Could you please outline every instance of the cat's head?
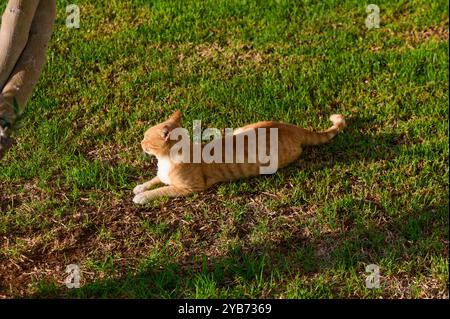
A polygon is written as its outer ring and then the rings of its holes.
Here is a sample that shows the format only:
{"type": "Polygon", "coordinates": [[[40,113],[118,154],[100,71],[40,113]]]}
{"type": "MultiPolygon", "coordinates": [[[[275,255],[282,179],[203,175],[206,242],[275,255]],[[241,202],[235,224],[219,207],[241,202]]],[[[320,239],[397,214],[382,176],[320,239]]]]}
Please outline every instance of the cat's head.
{"type": "Polygon", "coordinates": [[[173,129],[181,127],[181,118],[182,114],[180,110],[177,110],[165,121],[148,129],[145,133],[141,145],[145,153],[159,157],[165,156],[170,153],[170,148],[173,143],[170,139],[170,135],[173,129]]]}

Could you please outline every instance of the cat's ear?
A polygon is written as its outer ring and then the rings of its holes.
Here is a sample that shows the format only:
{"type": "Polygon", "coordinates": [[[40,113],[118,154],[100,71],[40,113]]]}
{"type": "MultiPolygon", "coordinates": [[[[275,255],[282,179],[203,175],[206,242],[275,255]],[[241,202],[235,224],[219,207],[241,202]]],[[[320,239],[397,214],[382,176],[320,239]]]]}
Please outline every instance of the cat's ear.
{"type": "Polygon", "coordinates": [[[164,124],[163,128],[161,130],[161,136],[165,141],[169,141],[171,131],[176,128],[181,127],[181,117],[182,115],[180,110],[176,110],[163,124],[164,124]]]}
{"type": "Polygon", "coordinates": [[[164,126],[161,130],[161,138],[165,139],[164,140],[164,141],[168,141],[170,137],[170,134],[172,130],[172,128],[168,126],[164,126]]]}
{"type": "Polygon", "coordinates": [[[169,117],[167,121],[171,123],[173,125],[177,127],[181,126],[181,120],[182,114],[180,110],[178,109],[169,117]]]}

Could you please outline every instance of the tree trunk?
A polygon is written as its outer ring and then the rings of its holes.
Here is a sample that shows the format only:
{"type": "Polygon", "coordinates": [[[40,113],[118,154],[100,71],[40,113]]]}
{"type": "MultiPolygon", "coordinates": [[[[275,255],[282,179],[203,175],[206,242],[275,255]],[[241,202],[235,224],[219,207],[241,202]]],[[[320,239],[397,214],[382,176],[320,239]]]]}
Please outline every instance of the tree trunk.
{"type": "Polygon", "coordinates": [[[30,29],[36,9],[39,3],[39,0],[13,0],[8,2],[7,6],[1,20],[0,35],[0,88],[3,88],[7,80],[27,43],[30,29]]]}
{"type": "Polygon", "coordinates": [[[3,16],[0,31],[0,147],[0,159],[4,152],[12,143],[8,136],[12,126],[18,115],[22,113],[29,98],[37,82],[46,58],[47,47],[52,33],[56,12],[56,0],[10,0],[3,16]]]}

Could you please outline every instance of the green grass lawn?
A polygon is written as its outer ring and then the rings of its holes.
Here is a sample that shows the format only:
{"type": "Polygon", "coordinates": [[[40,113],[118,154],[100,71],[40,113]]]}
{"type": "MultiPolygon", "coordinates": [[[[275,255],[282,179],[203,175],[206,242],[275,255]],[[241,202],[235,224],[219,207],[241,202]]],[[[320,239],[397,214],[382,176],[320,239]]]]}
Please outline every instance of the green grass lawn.
{"type": "Polygon", "coordinates": [[[1,160],[0,173],[0,297],[29,296],[41,297],[262,298],[448,298],[449,204],[448,1],[376,1],[380,9],[380,29],[368,29],[365,25],[367,1],[269,1],[219,0],[161,1],[77,0],[81,10],[81,28],[77,30],[65,28],[65,7],[72,1],[58,1],[58,17],[48,54],[48,61],[22,120],[22,127],[16,134],[17,145],[1,160]],[[146,128],[161,121],[177,108],[183,110],[185,127],[192,128],[192,120],[202,120],[203,127],[234,128],[260,120],[279,120],[315,130],[330,127],[329,114],[343,113],[349,126],[329,144],[305,149],[299,161],[273,175],[222,184],[203,193],[179,199],[161,199],[142,207],[132,204],[132,187],[156,175],[156,161],[143,155],[139,145],[146,128]],[[82,288],[69,290],[64,284],[66,266],[73,263],[80,265],[82,288]],[[377,290],[365,287],[367,264],[379,265],[382,285],[377,290]]]}

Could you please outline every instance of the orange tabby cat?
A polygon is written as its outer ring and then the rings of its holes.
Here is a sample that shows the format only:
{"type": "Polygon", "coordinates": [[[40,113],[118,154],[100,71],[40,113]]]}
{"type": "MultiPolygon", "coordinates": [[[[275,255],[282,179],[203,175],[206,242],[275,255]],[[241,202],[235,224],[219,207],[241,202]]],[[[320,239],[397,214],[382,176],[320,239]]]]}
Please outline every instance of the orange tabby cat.
{"type": "MultiPolygon", "coordinates": [[[[312,132],[290,124],[268,121],[251,124],[235,130],[232,135],[227,135],[211,142],[217,147],[223,146],[226,151],[218,153],[216,148],[210,153],[223,161],[212,162],[201,159],[198,163],[193,162],[195,145],[189,141],[189,162],[180,161],[172,156],[171,149],[181,140],[173,137],[175,130],[181,128],[181,113],[178,109],[164,122],[148,129],[145,134],[141,144],[145,153],[156,156],[158,160],[158,172],[156,177],[146,183],[136,186],[133,191],[135,195],[133,202],[143,204],[154,198],[161,196],[167,196],[172,197],[183,196],[206,189],[216,183],[226,181],[234,180],[245,177],[255,176],[261,174],[261,168],[264,164],[260,157],[253,156],[249,150],[260,152],[267,155],[267,150],[273,146],[277,152],[276,157],[276,169],[290,164],[300,156],[303,145],[316,145],[325,143],[332,139],[346,123],[342,115],[333,115],[329,118],[333,123],[332,127],[323,132],[312,132]],[[152,187],[162,183],[168,185],[151,190],[152,187]],[[243,145],[236,142],[240,138],[245,141],[243,145]],[[262,145],[268,149],[256,149],[262,145]],[[252,142],[248,136],[257,138],[252,142]],[[229,145],[232,145],[231,154],[229,145]],[[245,139],[242,135],[247,135],[245,139]]],[[[205,145],[198,145],[201,150],[205,150],[205,145]]]]}

